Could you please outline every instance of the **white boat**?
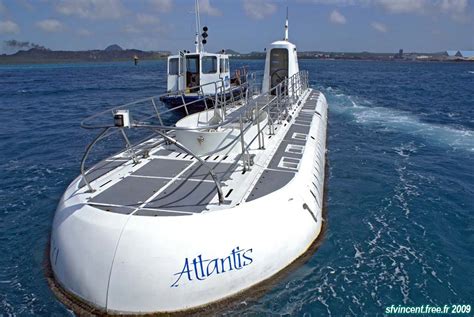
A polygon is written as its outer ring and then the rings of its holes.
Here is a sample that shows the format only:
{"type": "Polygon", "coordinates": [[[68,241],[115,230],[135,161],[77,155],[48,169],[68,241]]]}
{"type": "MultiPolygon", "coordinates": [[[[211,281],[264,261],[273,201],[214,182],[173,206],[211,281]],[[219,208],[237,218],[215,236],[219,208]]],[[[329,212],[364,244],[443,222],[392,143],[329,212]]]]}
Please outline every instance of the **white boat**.
{"type": "Polygon", "coordinates": [[[288,39],[288,23],[283,40],[273,42],[267,49],[263,82],[260,92],[251,76],[246,83],[245,97],[237,101],[216,97],[214,108],[188,115],[169,126],[166,120],[174,110],[159,106],[159,95],[106,111],[85,120],[82,127],[101,130],[88,148],[81,163],[81,174],[68,187],[58,205],[52,228],[49,258],[56,286],[67,296],[101,313],[139,314],[143,313],[180,312],[201,307],[227,299],[270,279],[304,254],[321,232],[325,167],[327,116],[327,103],[323,94],[309,87],[307,72],[299,70],[296,48],[288,39]],[[85,170],[85,163],[93,147],[101,141],[108,147],[107,136],[111,135],[121,136],[126,145],[124,149],[85,170]],[[144,132],[152,134],[134,145],[130,141],[130,135],[144,132]]]}
{"type": "Polygon", "coordinates": [[[167,93],[160,96],[160,100],[171,108],[187,103],[186,113],[200,111],[214,105],[213,101],[216,94],[221,98],[232,99],[240,99],[243,95],[245,86],[241,85],[247,78],[247,69],[244,67],[238,69],[232,74],[230,69],[229,56],[224,50],[217,54],[205,52],[204,48],[208,37],[208,27],[204,26],[200,34],[201,27],[198,1],[196,0],[196,20],[195,51],[193,52],[186,50],[181,51],[176,55],[169,56],[167,62],[167,93]]]}

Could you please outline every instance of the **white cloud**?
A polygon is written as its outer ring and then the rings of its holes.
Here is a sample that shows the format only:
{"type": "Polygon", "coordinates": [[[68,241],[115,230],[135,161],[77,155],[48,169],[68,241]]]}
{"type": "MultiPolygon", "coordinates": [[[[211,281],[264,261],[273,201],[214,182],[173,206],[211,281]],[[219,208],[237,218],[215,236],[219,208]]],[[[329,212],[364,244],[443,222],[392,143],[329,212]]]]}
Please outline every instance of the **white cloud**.
{"type": "Polygon", "coordinates": [[[126,33],[131,34],[135,34],[143,32],[138,28],[132,25],[126,25],[123,30],[126,33]]]}
{"type": "Polygon", "coordinates": [[[149,0],[149,2],[156,11],[163,12],[169,12],[172,8],[172,1],[170,0],[149,0]]]}
{"type": "Polygon", "coordinates": [[[357,0],[312,0],[311,2],[319,4],[330,5],[353,5],[357,3],[357,0]]]}
{"type": "Polygon", "coordinates": [[[30,1],[26,0],[17,0],[17,1],[21,6],[29,11],[33,11],[35,8],[34,6],[30,1]]]}
{"type": "Polygon", "coordinates": [[[199,7],[200,13],[205,14],[212,16],[221,16],[222,14],[222,12],[218,9],[210,4],[210,0],[201,0],[199,3],[199,7]]]}
{"type": "Polygon", "coordinates": [[[61,22],[57,20],[53,19],[46,19],[38,22],[36,24],[40,29],[46,32],[58,32],[62,30],[63,28],[63,26],[61,22]]]}
{"type": "Polygon", "coordinates": [[[77,34],[81,36],[85,36],[84,37],[92,35],[92,33],[88,30],[84,28],[81,28],[77,30],[77,34]]]}
{"type": "Polygon", "coordinates": [[[7,21],[0,21],[0,34],[15,34],[20,32],[20,29],[18,25],[14,22],[10,20],[5,20],[7,21]]]}
{"type": "Polygon", "coordinates": [[[442,14],[450,16],[454,20],[463,22],[467,21],[469,16],[468,13],[469,0],[301,0],[304,1],[309,1],[316,4],[328,5],[339,6],[337,7],[356,5],[364,7],[377,7],[391,14],[413,14],[434,15],[438,15],[442,14]]]}
{"type": "Polygon", "coordinates": [[[375,21],[371,23],[372,28],[373,28],[377,31],[382,33],[386,33],[388,30],[386,26],[386,25],[383,24],[379,22],[375,22],[375,21]]]}
{"type": "Polygon", "coordinates": [[[120,0],[62,0],[56,7],[56,11],[64,15],[71,16],[77,16],[81,18],[98,19],[116,19],[122,17],[125,11],[125,10],[120,0]]]}
{"type": "Polygon", "coordinates": [[[428,4],[426,0],[395,0],[397,1],[391,0],[374,0],[373,2],[381,7],[385,10],[391,13],[423,13],[426,9],[427,4],[428,4]]]}
{"type": "Polygon", "coordinates": [[[386,11],[390,13],[399,14],[403,13],[410,14],[427,14],[431,15],[435,14],[444,14],[449,15],[452,19],[463,22],[468,19],[467,11],[468,7],[468,0],[396,0],[398,1],[390,0],[372,0],[371,2],[381,7],[386,11]]]}
{"type": "Polygon", "coordinates": [[[451,15],[452,18],[461,22],[464,22],[468,20],[467,10],[468,5],[468,1],[466,0],[442,0],[440,7],[441,12],[451,15]]]}
{"type": "Polygon", "coordinates": [[[148,14],[140,13],[139,12],[136,16],[137,22],[140,24],[145,25],[156,24],[159,22],[159,18],[157,16],[148,14]]]}
{"type": "Polygon", "coordinates": [[[269,16],[275,13],[277,8],[275,4],[270,2],[271,1],[263,0],[244,0],[244,8],[246,15],[254,19],[262,19],[266,16],[269,16]]]}
{"type": "Polygon", "coordinates": [[[330,22],[336,24],[344,24],[346,23],[346,19],[344,15],[342,15],[339,11],[335,10],[333,10],[330,15],[329,18],[330,22]]]}

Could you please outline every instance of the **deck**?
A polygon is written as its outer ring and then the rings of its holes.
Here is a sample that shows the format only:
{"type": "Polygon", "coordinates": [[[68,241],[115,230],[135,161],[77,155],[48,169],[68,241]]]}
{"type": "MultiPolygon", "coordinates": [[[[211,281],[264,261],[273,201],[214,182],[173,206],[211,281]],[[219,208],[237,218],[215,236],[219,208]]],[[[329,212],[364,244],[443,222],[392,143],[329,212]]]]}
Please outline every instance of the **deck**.
{"type": "MultiPolygon", "coordinates": [[[[273,135],[265,129],[264,136],[265,149],[251,150],[250,154],[254,163],[249,170],[244,170],[240,154],[212,155],[203,158],[219,179],[223,190],[224,202],[219,204],[216,187],[207,169],[196,159],[180,150],[176,146],[161,144],[155,138],[147,142],[160,144],[149,151],[149,156],[140,159],[138,164],[120,155],[110,158],[97,164],[92,172],[88,174],[88,180],[98,189],[90,195],[87,204],[108,212],[137,216],[184,216],[230,208],[241,203],[257,199],[283,187],[291,181],[299,169],[300,161],[304,153],[312,121],[316,118],[315,113],[319,92],[311,90],[302,105],[295,104],[287,118],[277,125],[273,135]]],[[[82,180],[78,186],[85,190],[85,185],[82,180]]],[[[268,100],[256,101],[264,103],[268,100]]]]}

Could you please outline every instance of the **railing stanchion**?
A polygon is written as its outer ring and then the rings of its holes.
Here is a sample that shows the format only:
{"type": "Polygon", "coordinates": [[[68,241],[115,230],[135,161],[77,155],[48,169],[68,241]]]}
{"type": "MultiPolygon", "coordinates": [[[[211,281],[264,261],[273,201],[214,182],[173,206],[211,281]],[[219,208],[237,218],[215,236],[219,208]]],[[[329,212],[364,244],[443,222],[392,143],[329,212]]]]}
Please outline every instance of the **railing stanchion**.
{"type": "Polygon", "coordinates": [[[108,128],[104,128],[102,132],[88,145],[84,154],[81,160],[81,164],[80,168],[82,177],[89,190],[89,192],[93,192],[95,191],[90,184],[86,177],[85,168],[85,162],[93,146],[110,130],[110,127],[106,127],[108,128]]]}
{"type": "Polygon", "coordinates": [[[186,115],[189,115],[189,112],[187,108],[187,105],[185,101],[184,96],[185,95],[181,94],[182,103],[183,103],[185,109],[186,115]]]}
{"type": "Polygon", "coordinates": [[[132,158],[135,164],[139,163],[139,160],[138,160],[134,150],[123,128],[120,128],[121,133],[126,143],[126,145],[132,156],[132,158]]]}
{"type": "Polygon", "coordinates": [[[223,90],[222,94],[224,103],[223,104],[224,113],[226,110],[227,103],[226,100],[227,102],[226,93],[225,84],[222,78],[221,81],[221,89],[223,90]]]}
{"type": "Polygon", "coordinates": [[[260,111],[257,100],[255,103],[256,108],[255,109],[255,115],[257,122],[258,137],[259,145],[259,149],[265,149],[264,142],[264,136],[260,126],[260,116],[261,116],[260,111]]]}
{"type": "Polygon", "coordinates": [[[203,87],[201,85],[200,89],[202,98],[204,99],[205,108],[206,112],[208,110],[207,99],[203,91],[203,87]]]}
{"type": "Polygon", "coordinates": [[[154,98],[151,98],[152,103],[156,113],[159,120],[161,126],[162,125],[163,127],[163,122],[160,115],[159,110],[158,110],[154,100],[154,98]]]}
{"type": "Polygon", "coordinates": [[[243,168],[244,172],[247,171],[246,164],[246,160],[245,155],[246,157],[245,150],[245,146],[243,130],[243,123],[242,116],[240,116],[240,121],[239,119],[240,127],[240,137],[241,141],[242,157],[243,168]]]}

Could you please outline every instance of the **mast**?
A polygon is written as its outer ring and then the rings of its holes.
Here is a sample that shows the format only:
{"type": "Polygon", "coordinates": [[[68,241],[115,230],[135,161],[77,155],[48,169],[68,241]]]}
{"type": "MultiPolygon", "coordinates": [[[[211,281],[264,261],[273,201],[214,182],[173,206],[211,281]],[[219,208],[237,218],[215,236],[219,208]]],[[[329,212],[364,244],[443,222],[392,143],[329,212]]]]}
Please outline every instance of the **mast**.
{"type": "Polygon", "coordinates": [[[288,41],[288,6],[287,8],[286,16],[285,31],[285,35],[284,40],[287,41],[288,41]]]}
{"type": "Polygon", "coordinates": [[[201,38],[200,33],[200,22],[199,5],[199,1],[197,0],[195,0],[195,20],[196,24],[195,43],[195,49],[196,53],[200,53],[202,50],[201,38]]]}

